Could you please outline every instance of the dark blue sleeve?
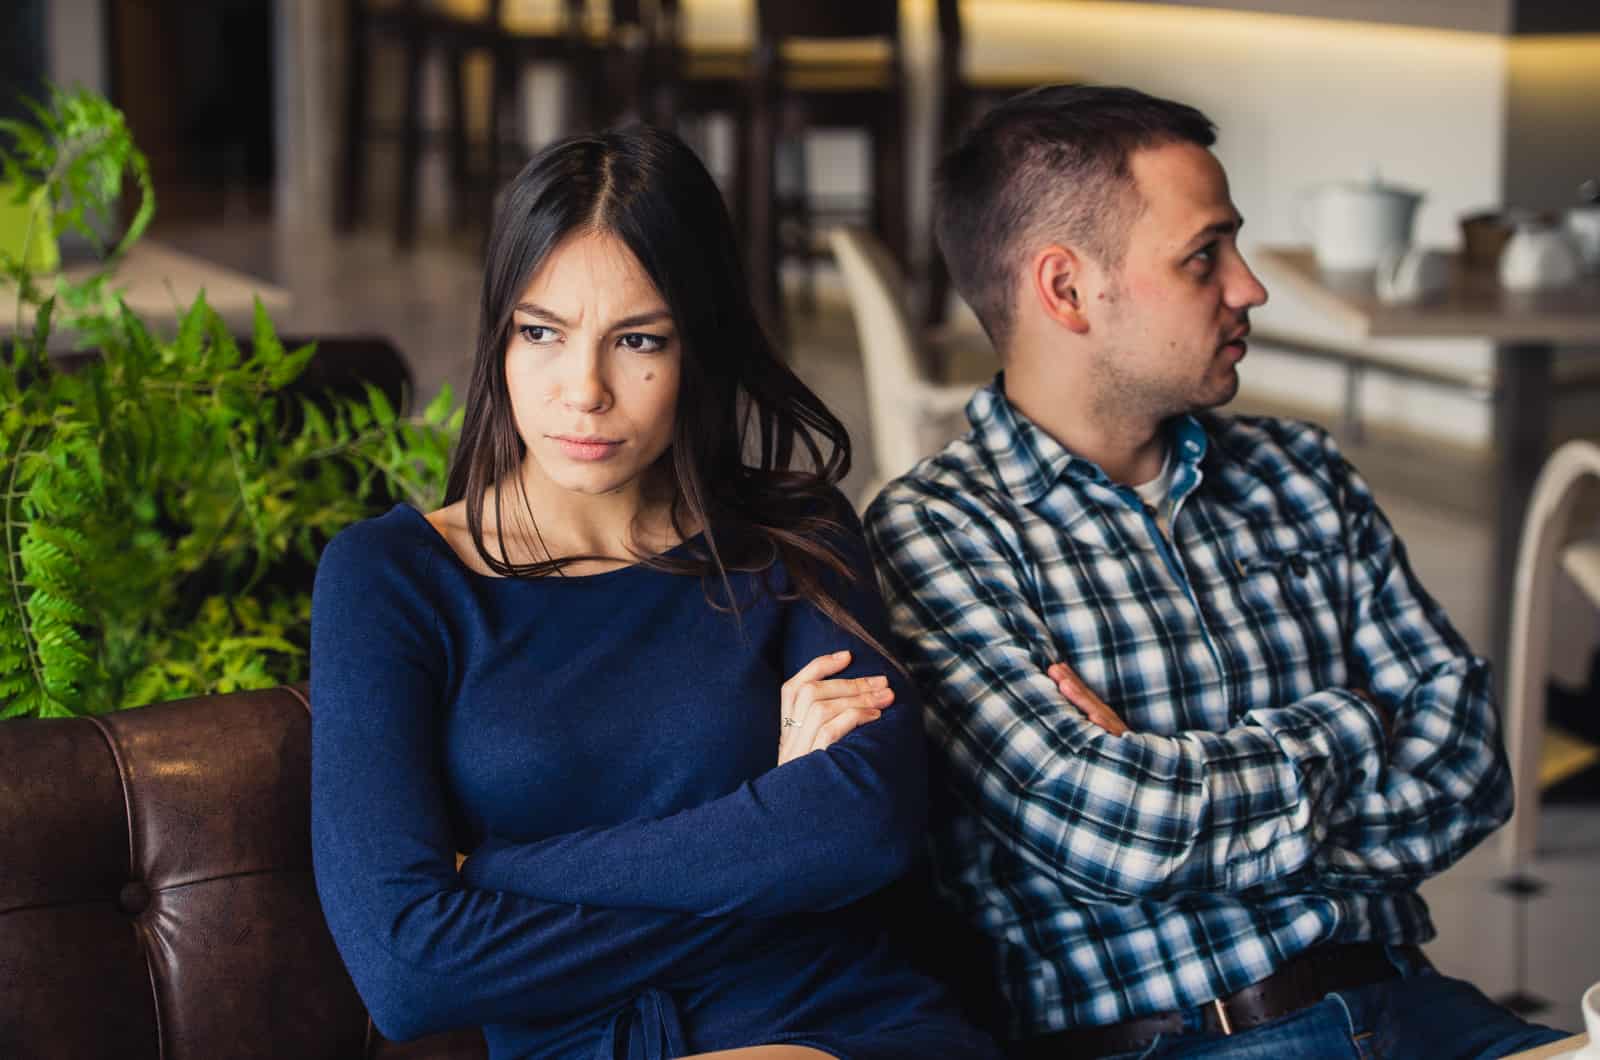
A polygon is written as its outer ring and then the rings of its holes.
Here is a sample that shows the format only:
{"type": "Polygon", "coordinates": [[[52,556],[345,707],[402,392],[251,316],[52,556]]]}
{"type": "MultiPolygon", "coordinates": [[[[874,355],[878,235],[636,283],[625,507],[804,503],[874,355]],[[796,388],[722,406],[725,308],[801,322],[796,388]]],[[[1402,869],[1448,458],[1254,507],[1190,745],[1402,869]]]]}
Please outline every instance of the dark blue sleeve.
{"type": "Polygon", "coordinates": [[[445,660],[432,607],[421,590],[426,553],[366,522],[333,540],[319,565],[313,599],[311,669],[312,725],[312,853],[317,890],[332,936],[379,1030],[397,1040],[452,1027],[578,1016],[625,999],[647,984],[714,966],[746,930],[742,923],[644,911],[594,909],[477,889],[459,879],[436,738],[445,660]]]}
{"type": "MultiPolygon", "coordinates": [[[[879,652],[842,629],[808,601],[790,602],[783,648],[784,674],[792,674],[816,657],[843,649],[852,650],[851,664],[839,677],[888,676],[896,698],[880,719],[858,727],[830,747],[795,759],[740,786],[728,795],[664,818],[648,818],[522,843],[491,839],[472,853],[462,871],[469,884],[542,900],[720,916],[763,917],[836,908],[861,898],[903,874],[921,850],[926,814],[926,760],[919,699],[911,683],[879,652]]],[[[888,644],[886,617],[857,520],[840,498],[846,533],[833,543],[850,565],[850,580],[829,573],[830,594],[880,643],[888,644]]],[[[777,699],[756,709],[779,710],[777,699]]]]}

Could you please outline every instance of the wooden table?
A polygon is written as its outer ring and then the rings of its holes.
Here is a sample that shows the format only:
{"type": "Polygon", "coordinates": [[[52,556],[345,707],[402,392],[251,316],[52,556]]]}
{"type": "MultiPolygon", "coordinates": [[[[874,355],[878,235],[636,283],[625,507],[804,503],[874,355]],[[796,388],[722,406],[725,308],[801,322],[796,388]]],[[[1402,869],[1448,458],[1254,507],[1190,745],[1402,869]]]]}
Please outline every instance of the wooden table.
{"type": "Polygon", "coordinates": [[[1331,274],[1320,271],[1309,248],[1258,248],[1255,256],[1311,302],[1360,336],[1371,338],[1477,338],[1494,342],[1496,387],[1491,434],[1496,457],[1494,538],[1491,604],[1492,651],[1502,673],[1508,657],[1510,606],[1518,544],[1529,495],[1546,455],[1551,398],[1551,369],[1554,350],[1561,345],[1600,344],[1600,277],[1590,276],[1564,289],[1525,293],[1502,289],[1493,273],[1465,268],[1457,258],[1451,261],[1451,280],[1445,292],[1423,303],[1389,305],[1376,299],[1371,273],[1331,274]]]}
{"type": "Polygon", "coordinates": [[[1564,1058],[1588,1044],[1588,1035],[1578,1034],[1566,1039],[1543,1046],[1509,1055],[1505,1060],[1554,1060],[1559,1057],[1564,1058]]]}
{"type": "MultiPolygon", "coordinates": [[[[276,317],[292,305],[290,292],[272,284],[150,240],[141,240],[128,251],[111,279],[111,287],[119,292],[130,309],[155,331],[162,332],[204,290],[207,300],[235,333],[248,334],[252,325],[254,298],[259,298],[268,312],[276,317]]],[[[0,335],[11,334],[18,321],[15,287],[0,287],[0,335]]],[[[93,266],[70,266],[65,273],[69,280],[82,280],[92,273],[93,266]]],[[[25,309],[20,320],[24,329],[32,327],[33,313],[25,309]]]]}

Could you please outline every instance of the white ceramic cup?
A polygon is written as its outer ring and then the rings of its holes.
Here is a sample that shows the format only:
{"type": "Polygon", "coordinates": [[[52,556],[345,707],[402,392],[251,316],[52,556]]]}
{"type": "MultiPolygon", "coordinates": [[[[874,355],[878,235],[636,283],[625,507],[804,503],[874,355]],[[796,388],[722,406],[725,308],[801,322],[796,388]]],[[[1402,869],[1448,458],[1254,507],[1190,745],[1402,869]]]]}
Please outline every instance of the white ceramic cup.
{"type": "Polygon", "coordinates": [[[1565,227],[1569,237],[1578,250],[1584,268],[1591,272],[1600,271],[1600,202],[1573,207],[1565,212],[1565,227]]]}

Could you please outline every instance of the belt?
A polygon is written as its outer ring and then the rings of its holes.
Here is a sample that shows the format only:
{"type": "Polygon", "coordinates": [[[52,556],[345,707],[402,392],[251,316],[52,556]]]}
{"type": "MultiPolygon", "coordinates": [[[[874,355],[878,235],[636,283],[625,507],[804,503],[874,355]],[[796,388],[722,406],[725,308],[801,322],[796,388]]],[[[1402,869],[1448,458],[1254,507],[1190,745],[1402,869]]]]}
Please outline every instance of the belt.
{"type": "Polygon", "coordinates": [[[659,988],[647,987],[630,1004],[615,1013],[598,1046],[594,1060],[667,1060],[687,1054],[678,1012],[672,998],[659,988]]]}
{"type": "MultiPolygon", "coordinates": [[[[1350,990],[1399,977],[1383,943],[1320,944],[1290,959],[1271,974],[1233,994],[1213,1000],[1199,1008],[1201,1024],[1206,1031],[1230,1036],[1282,1017],[1322,1001],[1328,994],[1350,990]]],[[[1042,1035],[1018,1043],[1012,1056],[1020,1060],[1077,1060],[1145,1049],[1159,1036],[1193,1033],[1193,1025],[1181,1010],[1147,1015],[1112,1025],[1080,1027],[1042,1035]]],[[[1430,966],[1418,947],[1401,946],[1394,948],[1420,967],[1430,966]]]]}

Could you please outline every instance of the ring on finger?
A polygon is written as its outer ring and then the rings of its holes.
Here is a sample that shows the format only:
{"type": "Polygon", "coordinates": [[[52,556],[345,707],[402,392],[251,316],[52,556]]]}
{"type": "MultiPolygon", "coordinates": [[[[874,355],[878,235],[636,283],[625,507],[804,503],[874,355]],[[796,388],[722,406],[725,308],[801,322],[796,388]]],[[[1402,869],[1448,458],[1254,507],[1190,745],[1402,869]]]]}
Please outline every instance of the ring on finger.
{"type": "Polygon", "coordinates": [[[799,721],[795,717],[789,716],[783,716],[781,720],[782,727],[785,728],[794,727],[799,725],[799,721]]]}

